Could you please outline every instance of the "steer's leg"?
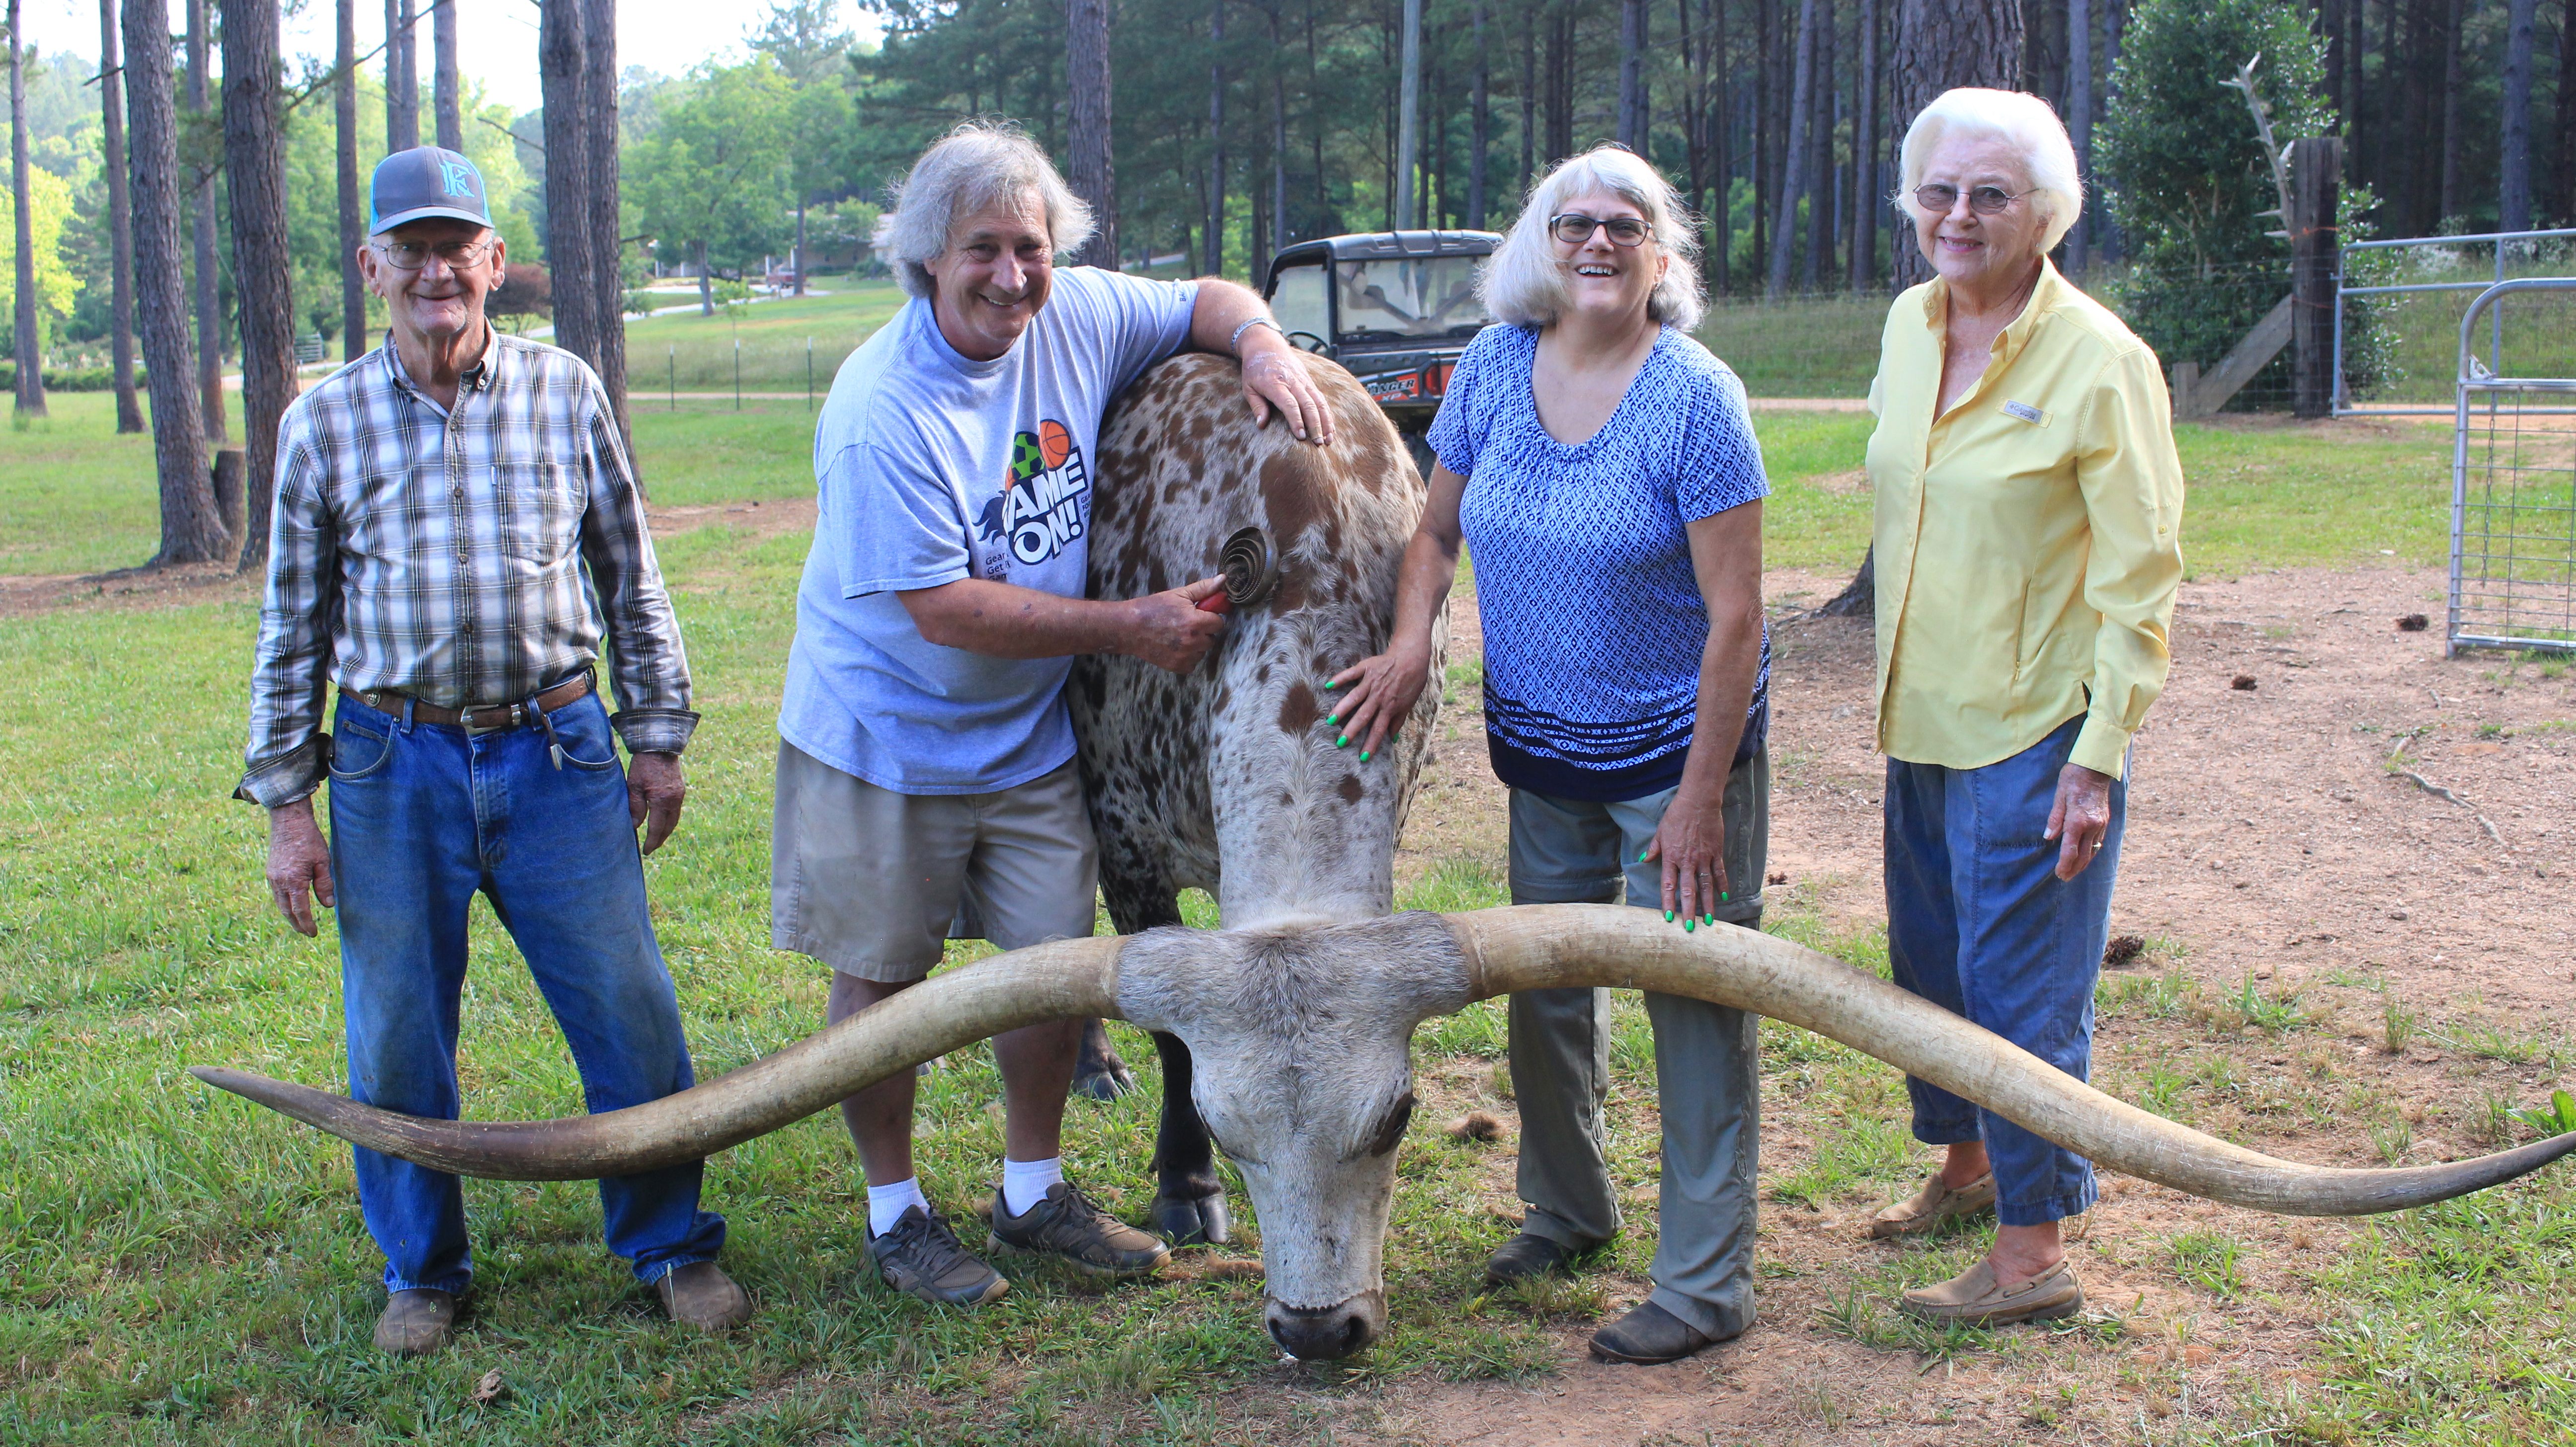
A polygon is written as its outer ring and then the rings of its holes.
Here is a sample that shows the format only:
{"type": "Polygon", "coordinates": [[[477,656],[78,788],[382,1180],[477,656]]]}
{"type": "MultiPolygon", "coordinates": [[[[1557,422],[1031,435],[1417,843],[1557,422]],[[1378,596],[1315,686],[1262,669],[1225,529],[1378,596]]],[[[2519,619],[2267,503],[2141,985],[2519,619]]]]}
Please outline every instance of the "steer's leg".
{"type": "Polygon", "coordinates": [[[1175,1035],[1157,1032],[1152,1036],[1162,1064],[1164,1100],[1154,1161],[1158,1191],[1150,1209],[1149,1226],[1175,1245],[1226,1244],[1231,1238],[1223,1184],[1214,1164],[1210,1135],[1191,1097],[1192,1061],[1187,1045],[1175,1035]]]}

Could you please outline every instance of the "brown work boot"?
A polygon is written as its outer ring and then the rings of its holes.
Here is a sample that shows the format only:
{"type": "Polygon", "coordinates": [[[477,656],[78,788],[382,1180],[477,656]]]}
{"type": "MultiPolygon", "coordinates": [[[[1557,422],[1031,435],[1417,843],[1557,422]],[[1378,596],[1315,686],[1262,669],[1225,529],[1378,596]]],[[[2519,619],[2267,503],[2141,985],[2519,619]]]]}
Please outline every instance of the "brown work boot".
{"type": "Polygon", "coordinates": [[[656,1279],[653,1285],[662,1305],[673,1321],[712,1334],[725,1333],[747,1322],[754,1312],[748,1293],[710,1260],[680,1266],[656,1279]]]}
{"type": "Polygon", "coordinates": [[[1928,1233],[1945,1220],[1970,1217],[1992,1209],[1996,1198],[1996,1186],[1990,1171],[1967,1185],[1954,1189],[1946,1186],[1937,1170],[1911,1199],[1892,1204],[1876,1213],[1867,1233],[1873,1240],[1928,1233]]]}
{"type": "Polygon", "coordinates": [[[1069,1182],[1058,1181],[1025,1215],[1012,1216],[1004,1192],[995,1190],[988,1248],[995,1251],[1054,1256],[1082,1270],[1101,1275],[1123,1277],[1151,1274],[1169,1260],[1169,1249],[1158,1237],[1129,1226],[1097,1207],[1069,1182]]]}
{"type": "Polygon", "coordinates": [[[423,1356],[442,1350],[452,1338],[456,1306],[456,1295],[440,1289],[416,1288],[393,1293],[375,1326],[373,1340],[377,1349],[398,1356],[423,1356]]]}
{"type": "Polygon", "coordinates": [[[1984,1327],[2027,1321],[2056,1320],[2073,1314],[2083,1306],[2083,1291],[2068,1261],[2063,1257],[2031,1280],[2008,1288],[2000,1285],[1990,1260],[1982,1260],[1959,1276],[1938,1284],[1904,1291],[1898,1308],[1906,1314],[1937,1325],[1953,1323],[1984,1327]]]}

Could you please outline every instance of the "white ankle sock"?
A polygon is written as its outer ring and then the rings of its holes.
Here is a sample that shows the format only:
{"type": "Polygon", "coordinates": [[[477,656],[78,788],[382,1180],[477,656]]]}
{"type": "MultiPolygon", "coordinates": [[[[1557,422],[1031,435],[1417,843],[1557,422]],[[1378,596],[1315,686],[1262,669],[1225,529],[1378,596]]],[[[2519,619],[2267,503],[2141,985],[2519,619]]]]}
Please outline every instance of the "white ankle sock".
{"type": "Polygon", "coordinates": [[[919,1206],[927,1213],[931,1208],[922,1192],[916,1175],[888,1185],[867,1187],[870,1236],[881,1235],[892,1228],[910,1207],[919,1206]]]}
{"type": "Polygon", "coordinates": [[[1006,1208],[1015,1216],[1024,1215],[1043,1199],[1051,1186],[1064,1180],[1061,1155],[1040,1161],[1024,1162],[1004,1159],[1002,1189],[1006,1208]]]}

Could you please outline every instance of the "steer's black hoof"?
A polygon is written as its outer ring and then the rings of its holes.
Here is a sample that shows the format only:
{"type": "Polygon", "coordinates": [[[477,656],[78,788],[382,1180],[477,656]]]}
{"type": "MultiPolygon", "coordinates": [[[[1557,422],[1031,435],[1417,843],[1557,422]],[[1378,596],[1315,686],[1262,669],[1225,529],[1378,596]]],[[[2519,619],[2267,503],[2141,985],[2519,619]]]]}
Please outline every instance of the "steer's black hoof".
{"type": "Polygon", "coordinates": [[[1220,1193],[1204,1197],[1184,1199],[1161,1196],[1155,1198],[1149,1212],[1149,1227],[1175,1247],[1230,1244],[1231,1238],[1230,1220],[1224,1195],[1220,1193]]]}
{"type": "Polygon", "coordinates": [[[1095,1018],[1086,1022],[1080,1045],[1071,1089],[1073,1094],[1104,1102],[1114,1101],[1138,1088],[1132,1073],[1111,1045],[1102,1021],[1095,1018]]]}

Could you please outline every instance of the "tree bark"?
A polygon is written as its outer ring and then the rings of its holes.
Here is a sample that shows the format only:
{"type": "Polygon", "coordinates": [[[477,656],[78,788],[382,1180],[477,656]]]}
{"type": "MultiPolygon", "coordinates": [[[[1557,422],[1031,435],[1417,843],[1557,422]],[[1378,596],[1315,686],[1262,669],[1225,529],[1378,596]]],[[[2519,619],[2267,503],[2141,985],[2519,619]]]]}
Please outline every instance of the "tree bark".
{"type": "Polygon", "coordinates": [[[555,344],[590,362],[597,354],[591,250],[589,149],[582,118],[586,103],[583,59],[585,19],[581,0],[545,0],[540,15],[538,53],[546,166],[544,183],[547,213],[545,244],[551,281],[555,344]]]}
{"type": "Polygon", "coordinates": [[[1818,0],[1814,28],[1814,56],[1810,68],[1808,134],[1806,169],[1809,220],[1801,253],[1799,284],[1802,291],[1813,293],[1820,289],[1823,276],[1830,273],[1838,224],[1833,209],[1838,195],[1831,160],[1835,123],[1834,48],[1836,37],[1834,0],[1818,0]]]}
{"type": "MultiPolygon", "coordinates": [[[[1799,201],[1811,187],[1809,130],[1813,100],[1818,0],[1800,0],[1783,183],[1779,191],[1769,259],[1768,292],[1775,298],[1786,294],[1790,286],[1799,201]]],[[[1822,207],[1818,207],[1810,225],[1822,223],[1822,207]]]]}
{"type": "Polygon", "coordinates": [[[25,93],[24,89],[21,0],[8,0],[6,18],[9,37],[10,94],[12,125],[11,162],[14,227],[14,304],[15,416],[23,419],[49,416],[42,376],[43,362],[35,280],[25,93]]]}
{"type": "Polygon", "coordinates": [[[266,563],[275,484],[277,438],[283,413],[297,392],[291,252],[284,187],[278,0],[224,0],[222,42],[225,80],[222,105],[226,180],[234,242],[234,266],[242,345],[248,523],[240,562],[245,571],[266,563]]]}
{"type": "Polygon", "coordinates": [[[622,261],[624,253],[620,176],[621,104],[616,42],[617,0],[584,0],[583,47],[584,103],[580,119],[585,129],[591,290],[590,319],[594,334],[594,352],[587,357],[609,400],[640,494],[645,491],[645,477],[634,453],[628,397],[622,261]]]}
{"type": "Polygon", "coordinates": [[[2536,0],[2509,0],[2506,54],[2503,81],[2503,112],[2499,196],[2499,229],[2507,232],[2531,229],[2532,219],[2530,120],[2536,0]]]}
{"type": "Polygon", "coordinates": [[[146,427],[134,380],[134,344],[132,224],[126,154],[124,107],[116,0],[101,0],[101,86],[103,170],[109,193],[111,244],[111,348],[118,434],[140,434],[146,427]]]}
{"type": "Polygon", "coordinates": [[[1646,0],[1622,0],[1619,54],[1619,106],[1617,118],[1618,143],[1635,153],[1644,154],[1647,104],[1644,69],[1649,17],[1646,0]]]}
{"type": "MultiPolygon", "coordinates": [[[[196,376],[203,438],[218,445],[228,437],[227,405],[222,383],[222,361],[226,347],[221,305],[221,271],[218,257],[215,209],[216,188],[210,171],[194,191],[190,220],[195,276],[196,376]]],[[[208,12],[210,0],[187,0],[187,105],[190,115],[204,117],[210,112],[211,27],[208,12]]],[[[133,51],[129,26],[129,58],[133,51]]],[[[147,367],[158,365],[147,358],[147,367]]]]}
{"type": "Polygon", "coordinates": [[[1115,270],[1119,268],[1118,213],[1112,139],[1112,89],[1108,0],[1070,0],[1068,18],[1068,87],[1070,186],[1091,208],[1095,230],[1076,258],[1077,263],[1115,270]]]}
{"type": "MultiPolygon", "coordinates": [[[[1848,283],[1854,292],[1867,291],[1876,280],[1879,211],[1887,203],[1880,194],[1878,94],[1880,86],[1879,0],[1860,0],[1855,121],[1853,136],[1856,204],[1848,283]]],[[[2072,4],[2083,5],[2086,0],[2070,0],[2072,4]]]]}
{"type": "Polygon", "coordinates": [[[358,164],[355,0],[337,0],[337,46],[334,79],[335,143],[344,361],[355,361],[367,351],[367,304],[355,253],[365,244],[366,202],[361,190],[358,164]]]}
{"type": "MultiPolygon", "coordinates": [[[[2018,62],[2024,46],[2021,0],[1898,0],[1892,82],[1892,142],[1900,148],[1904,131],[1920,111],[1943,92],[1961,85],[2011,89],[2019,87],[2018,62]]],[[[1901,238],[1895,248],[1896,285],[1900,290],[1930,279],[1930,268],[1917,246],[1901,238]]]]}
{"type": "Polygon", "coordinates": [[[2444,38],[2444,64],[2442,84],[2438,224],[2462,215],[2465,201],[2461,194],[2463,135],[2460,113],[2464,33],[2468,10],[2466,0],[2449,0],[2444,38]]]}
{"type": "Polygon", "coordinates": [[[1526,5],[1522,13],[1522,52],[1519,129],[1520,152],[1517,193],[1524,196],[1535,180],[1537,124],[1538,80],[1535,5],[1526,5]]]}
{"type": "Polygon", "coordinates": [[[133,210],[134,286],[140,341],[150,394],[162,533],[152,566],[215,560],[229,556],[230,539],[216,509],[208,470],[203,421],[195,389],[196,361],[190,332],[180,222],[182,212],[167,0],[124,0],[121,22],[127,59],[126,100],[130,132],[126,162],[133,210]]]}
{"type": "Polygon", "coordinates": [[[433,105],[437,143],[440,147],[461,153],[464,145],[461,119],[460,78],[458,60],[458,0],[435,0],[433,7],[433,105]]]}
{"type": "Polygon", "coordinates": [[[1210,153],[1206,226],[1206,275],[1221,275],[1224,249],[1226,185],[1225,127],[1226,71],[1223,60],[1225,0],[1212,0],[1211,11],[1209,90],[1210,153]]]}
{"type": "Polygon", "coordinates": [[[1422,0],[1402,0],[1401,17],[1398,122],[1392,228],[1399,229],[1417,226],[1418,184],[1422,0]]]}
{"type": "MultiPolygon", "coordinates": [[[[2090,147],[2094,103],[2091,0],[2066,0],[2069,135],[2076,155],[2079,178],[2091,180],[2090,147]]],[[[2068,271],[2080,275],[2088,265],[2090,218],[2089,213],[2079,218],[2066,237],[2068,271]]]]}
{"type": "Polygon", "coordinates": [[[1475,56],[1471,94],[1471,150],[1469,162],[1466,228],[1473,230],[1484,230],[1487,219],[1488,153],[1491,141],[1491,116],[1489,86],[1489,61],[1486,37],[1486,8],[1484,0],[1473,0],[1471,7],[1471,39],[1475,56]]]}
{"type": "Polygon", "coordinates": [[[1710,0],[1715,25],[1709,41],[1714,82],[1711,166],[1714,174],[1713,237],[1714,254],[1713,289],[1720,296],[1731,294],[1733,141],[1734,123],[1730,49],[1727,28],[1728,0],[1710,0]]]}
{"type": "Polygon", "coordinates": [[[2559,225],[2576,225],[2576,0],[2563,0],[2558,31],[2559,70],[2555,93],[2556,149],[2556,220],[2559,225]]]}
{"type": "Polygon", "coordinates": [[[387,151],[393,153],[419,146],[415,13],[413,0],[386,0],[385,82],[387,151]]]}

